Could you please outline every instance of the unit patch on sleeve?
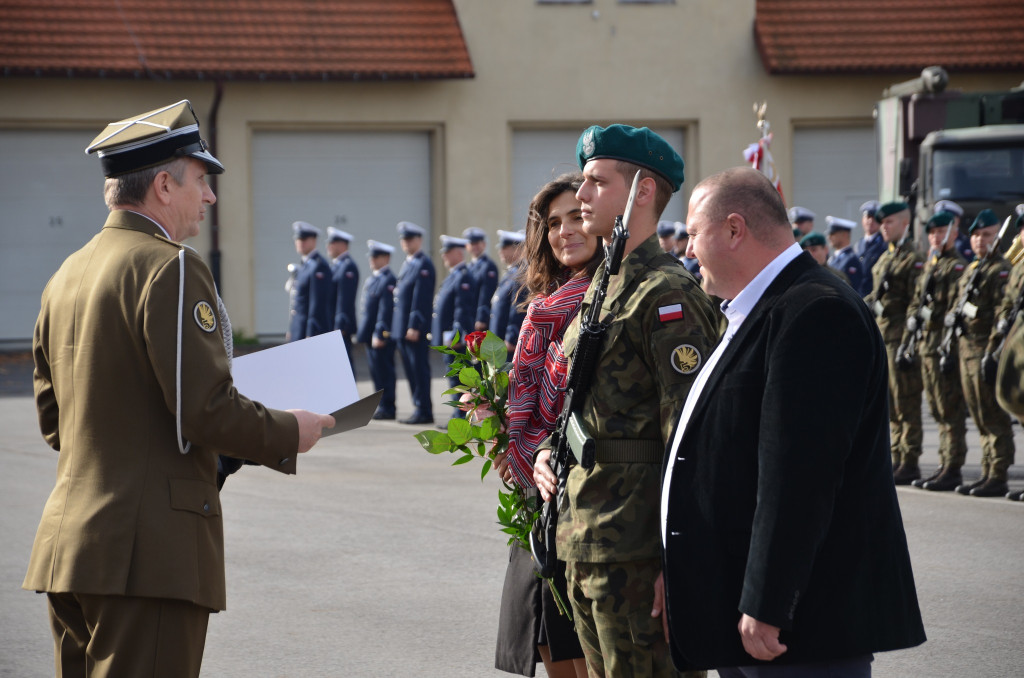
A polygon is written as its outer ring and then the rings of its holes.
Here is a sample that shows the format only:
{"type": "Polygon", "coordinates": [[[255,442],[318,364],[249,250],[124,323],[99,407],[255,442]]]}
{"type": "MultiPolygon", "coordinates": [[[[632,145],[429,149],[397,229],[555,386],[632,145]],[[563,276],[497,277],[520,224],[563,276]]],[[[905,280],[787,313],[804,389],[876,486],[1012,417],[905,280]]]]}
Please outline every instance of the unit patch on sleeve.
{"type": "Polygon", "coordinates": [[[202,300],[196,303],[194,307],[193,314],[195,320],[200,329],[208,333],[214,332],[217,327],[216,313],[209,302],[202,300]]]}
{"type": "Polygon", "coordinates": [[[675,370],[681,374],[688,375],[694,373],[700,367],[702,360],[700,353],[693,345],[685,344],[677,346],[673,350],[670,359],[670,363],[675,370]]]}

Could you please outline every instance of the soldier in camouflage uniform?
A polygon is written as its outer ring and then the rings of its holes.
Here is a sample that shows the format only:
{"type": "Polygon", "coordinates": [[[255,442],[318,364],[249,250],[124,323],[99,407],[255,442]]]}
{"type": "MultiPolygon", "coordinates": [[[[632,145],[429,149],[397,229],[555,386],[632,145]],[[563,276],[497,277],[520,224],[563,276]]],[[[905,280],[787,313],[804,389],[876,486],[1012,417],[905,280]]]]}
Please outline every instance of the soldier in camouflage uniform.
{"type": "Polygon", "coordinates": [[[903,202],[891,202],[880,206],[875,213],[875,219],[882,225],[880,230],[887,247],[872,269],[873,288],[865,300],[874,313],[886,347],[889,365],[890,418],[891,444],[895,484],[908,484],[921,477],[918,461],[920,456],[923,434],[921,420],[921,396],[923,385],[920,368],[916,365],[907,370],[898,370],[895,361],[906,324],[907,310],[923,266],[923,259],[909,236],[910,214],[908,205],[903,202]]]}
{"type": "Polygon", "coordinates": [[[998,217],[990,210],[981,210],[969,230],[972,249],[979,258],[970,264],[958,287],[959,296],[956,307],[947,315],[946,324],[957,333],[962,385],[970,414],[980,433],[982,445],[982,476],[977,482],[959,485],[955,490],[961,494],[983,497],[1004,496],[1007,492],[1007,469],[1013,462],[1015,452],[1010,417],[996,402],[994,384],[996,372],[991,371],[989,379],[984,378],[982,365],[991,361],[991,352],[998,343],[994,330],[996,312],[1002,302],[1011,265],[998,251],[998,217]]]}
{"type": "Polygon", "coordinates": [[[941,370],[939,350],[944,334],[944,317],[956,300],[958,282],[967,264],[956,249],[952,226],[953,214],[941,211],[930,218],[926,226],[930,255],[907,310],[907,323],[897,360],[897,368],[917,369],[915,355],[920,357],[920,367],[929,408],[938,425],[940,466],[930,477],[913,480],[913,485],[934,491],[952,491],[962,482],[960,469],[966,456],[966,408],[955,355],[947,364],[955,368],[945,371],[941,370]]]}
{"type": "MultiPolygon", "coordinates": [[[[988,361],[983,357],[983,371],[991,370],[991,361],[997,362],[997,376],[995,380],[997,401],[1004,410],[1024,423],[1024,371],[1024,334],[1020,330],[1022,323],[1017,322],[1024,309],[1024,257],[1013,264],[1002,305],[997,313],[997,325],[989,345],[996,344],[996,349],[989,354],[988,361]]],[[[1019,231],[1024,228],[1024,205],[1018,205],[1014,227],[1019,231]]],[[[1024,502],[1024,489],[1007,493],[1007,499],[1024,502]]],[[[1016,248],[1024,247],[1024,233],[1019,233],[1014,244],[1016,248]]]]}
{"type": "MultiPolygon", "coordinates": [[[[584,231],[610,238],[616,215],[623,214],[634,173],[641,169],[639,189],[628,225],[630,234],[619,273],[610,280],[600,319],[609,324],[590,389],[583,400],[581,416],[596,445],[596,461],[590,469],[575,464],[571,469],[558,520],[557,556],[567,562],[568,589],[590,676],[677,676],[659,618],[651,617],[654,599],[653,584],[662,570],[659,522],[660,479],[665,446],[696,373],[717,342],[718,311],[679,261],[660,248],[655,228],[662,209],[683,181],[683,161],[662,138],[647,129],[613,125],[605,129],[591,126],[581,137],[576,150],[585,180],[577,195],[583,205],[584,231]]],[[[566,353],[570,355],[578,340],[579,318],[585,316],[605,271],[599,269],[578,316],[565,334],[566,353]]],[[[536,460],[535,479],[545,498],[553,493],[555,478],[547,464],[551,452],[542,449],[536,460]]]]}

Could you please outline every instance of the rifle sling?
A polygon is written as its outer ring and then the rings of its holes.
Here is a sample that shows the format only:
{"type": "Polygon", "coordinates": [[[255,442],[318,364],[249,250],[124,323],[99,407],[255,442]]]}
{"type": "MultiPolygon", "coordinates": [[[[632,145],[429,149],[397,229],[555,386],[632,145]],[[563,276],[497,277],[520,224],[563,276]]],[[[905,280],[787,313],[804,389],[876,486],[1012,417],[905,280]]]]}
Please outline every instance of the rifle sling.
{"type": "Polygon", "coordinates": [[[663,464],[665,447],[660,440],[640,439],[604,439],[594,441],[596,446],[595,453],[595,462],[600,463],[614,463],[663,464]]]}

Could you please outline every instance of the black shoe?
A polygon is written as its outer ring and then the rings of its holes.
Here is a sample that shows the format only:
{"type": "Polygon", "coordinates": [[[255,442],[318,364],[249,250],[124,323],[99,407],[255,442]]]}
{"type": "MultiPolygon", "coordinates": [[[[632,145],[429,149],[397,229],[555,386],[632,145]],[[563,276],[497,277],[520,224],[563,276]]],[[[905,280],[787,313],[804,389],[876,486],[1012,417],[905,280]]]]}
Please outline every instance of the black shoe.
{"type": "Polygon", "coordinates": [[[372,415],[372,419],[377,420],[395,420],[396,416],[395,412],[389,412],[378,410],[372,415]]]}
{"type": "Polygon", "coordinates": [[[399,423],[412,425],[433,424],[434,421],[433,417],[421,414],[415,414],[407,419],[399,420],[399,423]]]}
{"type": "Polygon", "coordinates": [[[998,480],[990,477],[984,484],[971,490],[970,495],[977,497],[1001,497],[1006,495],[1008,491],[1007,481],[1003,480],[998,480]]]}
{"type": "Polygon", "coordinates": [[[909,485],[914,480],[921,478],[920,468],[915,464],[913,465],[901,464],[899,468],[894,472],[893,478],[895,485],[909,485]]]}
{"type": "Polygon", "coordinates": [[[959,469],[954,470],[950,470],[941,474],[937,477],[926,481],[920,487],[926,490],[933,491],[952,491],[963,484],[962,475],[959,469]]]}
{"type": "Polygon", "coordinates": [[[958,493],[966,496],[970,495],[972,490],[983,485],[987,481],[987,477],[982,477],[973,483],[960,485],[954,489],[958,493]]]}
{"type": "Polygon", "coordinates": [[[935,480],[943,473],[943,467],[940,465],[934,473],[927,477],[919,478],[911,482],[911,485],[915,487],[923,487],[925,483],[935,480]]]}
{"type": "Polygon", "coordinates": [[[1019,490],[1017,491],[1011,491],[1006,494],[1006,498],[1013,501],[1024,501],[1024,490],[1019,490]]]}

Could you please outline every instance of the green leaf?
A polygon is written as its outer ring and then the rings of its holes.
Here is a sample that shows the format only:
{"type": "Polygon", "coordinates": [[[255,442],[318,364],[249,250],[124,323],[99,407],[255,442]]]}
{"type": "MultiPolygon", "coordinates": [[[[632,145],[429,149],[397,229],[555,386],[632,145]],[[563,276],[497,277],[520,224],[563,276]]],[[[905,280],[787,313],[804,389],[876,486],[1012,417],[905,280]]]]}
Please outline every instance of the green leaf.
{"type": "Polygon", "coordinates": [[[481,481],[484,478],[491,468],[492,464],[491,460],[486,460],[483,465],[481,473],[481,481]]]}
{"type": "Polygon", "coordinates": [[[470,387],[479,387],[481,383],[480,373],[475,369],[471,367],[465,367],[458,372],[459,381],[463,384],[470,387]]]}
{"type": "Polygon", "coordinates": [[[507,362],[507,349],[503,340],[499,338],[492,332],[488,331],[482,342],[478,352],[480,359],[496,367],[503,365],[507,362]]]}
{"type": "Polygon", "coordinates": [[[479,424],[480,434],[480,438],[484,440],[490,440],[494,439],[498,436],[500,429],[500,420],[497,415],[493,415],[485,419],[479,424]]]}
{"type": "Polygon", "coordinates": [[[451,441],[457,445],[463,445],[469,440],[472,426],[466,419],[458,418],[454,418],[449,420],[447,427],[447,434],[451,441]]]}
{"type": "Polygon", "coordinates": [[[452,441],[446,433],[434,430],[426,430],[413,435],[425,450],[432,454],[438,454],[452,450],[452,441]]]}
{"type": "Polygon", "coordinates": [[[507,394],[509,386],[509,375],[505,372],[500,372],[495,376],[494,381],[496,394],[495,395],[499,397],[503,397],[507,394]]]}
{"type": "Polygon", "coordinates": [[[474,455],[468,454],[458,459],[452,464],[453,466],[458,465],[464,464],[474,459],[474,455]]]}

